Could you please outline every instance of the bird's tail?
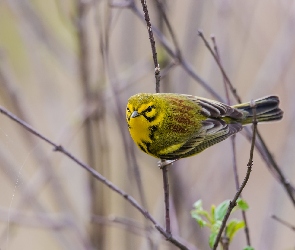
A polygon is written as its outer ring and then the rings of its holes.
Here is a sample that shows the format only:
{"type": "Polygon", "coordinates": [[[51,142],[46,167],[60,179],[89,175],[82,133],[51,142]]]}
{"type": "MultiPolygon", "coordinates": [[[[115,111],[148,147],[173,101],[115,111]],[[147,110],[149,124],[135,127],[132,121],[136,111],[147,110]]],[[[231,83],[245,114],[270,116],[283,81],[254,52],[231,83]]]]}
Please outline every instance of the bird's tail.
{"type": "MultiPolygon", "coordinates": [[[[279,105],[279,98],[276,96],[268,96],[255,100],[256,110],[256,118],[258,122],[263,122],[274,121],[282,119],[283,115],[283,111],[278,107],[279,105]]],[[[232,106],[240,111],[242,111],[245,115],[245,116],[242,120],[242,124],[244,125],[252,123],[253,119],[253,109],[251,106],[250,102],[246,103],[244,103],[232,106]]]]}

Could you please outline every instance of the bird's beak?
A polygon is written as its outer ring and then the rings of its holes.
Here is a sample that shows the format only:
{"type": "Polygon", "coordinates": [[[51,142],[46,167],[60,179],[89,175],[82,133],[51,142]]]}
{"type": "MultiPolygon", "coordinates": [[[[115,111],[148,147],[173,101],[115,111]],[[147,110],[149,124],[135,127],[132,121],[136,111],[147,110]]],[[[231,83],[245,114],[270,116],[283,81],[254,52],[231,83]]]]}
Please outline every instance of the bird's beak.
{"type": "Polygon", "coordinates": [[[131,114],[131,118],[134,118],[140,115],[138,112],[139,111],[135,111],[131,114]]]}

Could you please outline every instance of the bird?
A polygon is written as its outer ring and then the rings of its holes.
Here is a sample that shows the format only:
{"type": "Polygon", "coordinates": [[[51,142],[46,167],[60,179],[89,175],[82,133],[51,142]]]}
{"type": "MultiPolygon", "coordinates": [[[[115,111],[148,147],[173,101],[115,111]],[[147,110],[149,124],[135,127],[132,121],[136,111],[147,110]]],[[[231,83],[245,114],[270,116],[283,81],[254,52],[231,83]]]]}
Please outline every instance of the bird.
{"type": "Polygon", "coordinates": [[[231,106],[221,102],[201,97],[190,95],[174,93],[139,93],[129,98],[126,109],[126,119],[129,131],[132,138],[136,145],[144,152],[156,158],[163,160],[176,160],[192,156],[197,154],[209,147],[226,139],[242,130],[243,126],[253,123],[253,102],[255,105],[256,122],[263,122],[276,121],[282,119],[283,115],[283,111],[279,108],[279,98],[276,96],[267,96],[256,100],[252,102],[248,102],[231,106]]]}

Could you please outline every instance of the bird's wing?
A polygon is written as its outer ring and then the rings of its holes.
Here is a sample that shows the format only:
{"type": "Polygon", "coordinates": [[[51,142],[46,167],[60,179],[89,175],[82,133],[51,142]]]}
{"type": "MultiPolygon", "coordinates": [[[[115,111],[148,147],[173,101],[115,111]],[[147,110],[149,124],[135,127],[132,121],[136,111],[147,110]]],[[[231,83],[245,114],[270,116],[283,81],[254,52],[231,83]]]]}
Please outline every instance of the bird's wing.
{"type": "MultiPolygon", "coordinates": [[[[195,146],[190,153],[192,154],[196,154],[213,145],[226,139],[232,135],[236,134],[237,133],[242,130],[243,126],[239,123],[232,123],[228,124],[221,120],[217,120],[217,121],[223,123],[216,127],[217,126],[215,126],[210,129],[207,130],[202,142],[195,146]]],[[[206,120],[202,123],[216,123],[216,120],[210,118],[206,120]]]]}
{"type": "Polygon", "coordinates": [[[163,159],[177,159],[185,157],[196,154],[213,145],[219,142],[224,140],[230,136],[238,132],[242,129],[242,125],[238,123],[234,123],[228,124],[224,121],[220,119],[209,118],[202,122],[204,127],[199,131],[186,142],[177,150],[163,156],[163,159]]]}
{"type": "Polygon", "coordinates": [[[225,117],[229,117],[235,119],[242,119],[244,115],[242,112],[228,105],[221,102],[200,97],[190,96],[192,95],[186,95],[188,99],[194,102],[202,107],[202,114],[208,117],[214,118],[225,117]]]}

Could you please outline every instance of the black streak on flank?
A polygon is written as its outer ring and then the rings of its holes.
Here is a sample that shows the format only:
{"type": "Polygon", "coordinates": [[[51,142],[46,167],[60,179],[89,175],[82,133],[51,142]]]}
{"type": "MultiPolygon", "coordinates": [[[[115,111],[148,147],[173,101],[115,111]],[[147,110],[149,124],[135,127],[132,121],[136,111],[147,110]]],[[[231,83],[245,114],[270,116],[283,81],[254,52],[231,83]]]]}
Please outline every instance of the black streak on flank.
{"type": "Polygon", "coordinates": [[[150,127],[149,128],[150,132],[149,136],[152,141],[156,138],[154,138],[154,133],[158,130],[158,126],[154,125],[150,127]]]}
{"type": "Polygon", "coordinates": [[[147,153],[146,149],[140,144],[138,144],[138,145],[142,151],[145,151],[143,152],[147,153]]]}
{"type": "Polygon", "coordinates": [[[142,148],[141,144],[140,147],[144,152],[149,153],[150,153],[150,150],[149,150],[151,143],[145,141],[141,141],[143,145],[144,144],[146,147],[146,149],[142,149],[142,148]]]}

